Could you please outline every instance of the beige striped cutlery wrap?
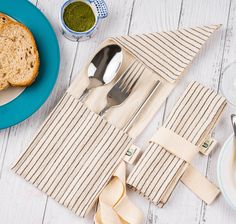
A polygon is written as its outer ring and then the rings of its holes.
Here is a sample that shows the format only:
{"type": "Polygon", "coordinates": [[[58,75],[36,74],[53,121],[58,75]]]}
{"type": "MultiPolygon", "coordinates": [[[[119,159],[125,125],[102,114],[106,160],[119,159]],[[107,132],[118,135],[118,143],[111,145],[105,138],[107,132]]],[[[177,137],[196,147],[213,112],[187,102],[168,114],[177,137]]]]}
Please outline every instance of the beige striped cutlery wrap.
{"type": "Polygon", "coordinates": [[[160,207],[166,203],[178,182],[182,177],[182,182],[192,189],[199,197],[207,203],[211,203],[220,191],[205,179],[193,168],[191,164],[196,155],[199,151],[204,154],[201,147],[212,131],[220,117],[226,105],[225,99],[202,85],[195,82],[189,85],[181,98],[180,98],[162,127],[158,130],[151,140],[148,147],[128,177],[127,183],[134,189],[138,191],[144,196],[160,207]]]}
{"type": "MultiPolygon", "coordinates": [[[[191,28],[174,31],[142,35],[128,36],[108,39],[101,45],[98,51],[106,45],[117,44],[122,47],[123,57],[123,62],[117,74],[120,77],[127,72],[127,68],[135,62],[139,68],[140,78],[127,99],[121,104],[108,110],[103,117],[98,115],[106,104],[107,93],[114,86],[115,82],[92,89],[86,98],[81,102],[80,97],[89,84],[89,80],[87,75],[88,63],[84,67],[55,108],[50,114],[29,146],[14,165],[13,170],[18,174],[64,206],[68,208],[76,214],[83,217],[90,211],[102,190],[106,186],[115,170],[134,140],[145,127],[174,88],[205,42],[219,26],[205,26],[203,27],[191,28]],[[157,81],[161,84],[129,127],[125,128],[130,119],[147,96],[157,81]]],[[[138,74],[136,67],[132,69],[132,74],[138,74]]],[[[177,162],[182,169],[184,162],[177,162]]],[[[137,175],[136,167],[133,174],[137,175]]],[[[150,152],[149,148],[146,153],[150,152]]]]}

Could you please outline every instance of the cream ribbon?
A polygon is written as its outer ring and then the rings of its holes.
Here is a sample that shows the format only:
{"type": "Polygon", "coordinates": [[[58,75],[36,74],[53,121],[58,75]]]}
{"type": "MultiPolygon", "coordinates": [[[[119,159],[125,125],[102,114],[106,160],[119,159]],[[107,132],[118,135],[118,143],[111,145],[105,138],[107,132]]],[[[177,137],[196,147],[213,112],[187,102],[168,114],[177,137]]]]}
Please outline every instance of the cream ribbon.
{"type": "Polygon", "coordinates": [[[112,179],[108,185],[104,188],[99,197],[98,210],[94,217],[95,224],[139,224],[143,223],[143,214],[128,198],[126,194],[126,165],[123,160],[118,167],[113,175],[112,179]]]}
{"type": "Polygon", "coordinates": [[[152,137],[151,141],[161,146],[171,153],[191,164],[192,161],[198,153],[199,149],[198,147],[182,137],[171,130],[164,127],[160,127],[154,136],[152,137]]]}
{"type": "Polygon", "coordinates": [[[202,200],[206,203],[209,204],[211,204],[216,198],[220,193],[220,190],[204,176],[200,173],[192,166],[190,165],[182,176],[181,179],[182,183],[183,183],[191,190],[202,200]]]}

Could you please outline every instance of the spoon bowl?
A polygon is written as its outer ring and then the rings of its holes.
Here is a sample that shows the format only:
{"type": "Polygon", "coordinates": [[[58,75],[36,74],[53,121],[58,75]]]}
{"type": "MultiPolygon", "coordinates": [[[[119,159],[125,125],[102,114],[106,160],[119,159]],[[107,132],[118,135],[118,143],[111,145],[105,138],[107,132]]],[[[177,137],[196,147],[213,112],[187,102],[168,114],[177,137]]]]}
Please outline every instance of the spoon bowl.
{"type": "Polygon", "coordinates": [[[88,94],[91,89],[104,85],[108,84],[116,77],[117,73],[121,66],[123,59],[123,55],[122,50],[120,46],[113,44],[115,45],[110,45],[106,46],[99,51],[93,58],[88,66],[87,73],[88,71],[89,84],[81,96],[81,98],[83,98],[88,94]]]}
{"type": "Polygon", "coordinates": [[[234,132],[235,138],[236,136],[236,115],[234,114],[231,115],[231,120],[234,132]]]}

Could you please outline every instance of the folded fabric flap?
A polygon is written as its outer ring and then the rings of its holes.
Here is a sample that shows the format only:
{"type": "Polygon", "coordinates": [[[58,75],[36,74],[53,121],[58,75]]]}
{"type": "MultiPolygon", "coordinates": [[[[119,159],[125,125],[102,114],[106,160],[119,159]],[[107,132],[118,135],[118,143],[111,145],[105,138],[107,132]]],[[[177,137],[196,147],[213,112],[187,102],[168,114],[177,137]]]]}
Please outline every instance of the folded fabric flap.
{"type": "MultiPolygon", "coordinates": [[[[148,147],[143,154],[128,177],[127,182],[133,188],[149,199],[155,204],[161,207],[167,202],[181,177],[186,171],[190,165],[191,161],[199,150],[200,146],[204,143],[212,131],[220,117],[226,105],[225,99],[213,91],[196,82],[192,82],[188,87],[175,105],[163,126],[152,139],[148,147]]],[[[208,198],[212,198],[211,194],[208,198]]]]}
{"type": "Polygon", "coordinates": [[[211,204],[219,194],[220,192],[220,190],[212,183],[205,177],[200,173],[192,166],[189,166],[181,178],[181,182],[183,183],[202,200],[206,203],[209,204],[211,204]]]}
{"type": "Polygon", "coordinates": [[[123,158],[128,149],[131,145],[133,140],[127,134],[110,124],[101,117],[87,108],[86,106],[73,96],[67,93],[54,112],[48,118],[28,148],[17,162],[13,168],[14,171],[45,193],[53,198],[61,204],[71,210],[76,214],[83,217],[88,213],[94,204],[103,188],[107,185],[116,168],[123,158]]]}
{"type": "Polygon", "coordinates": [[[191,164],[192,161],[198,152],[199,148],[195,145],[173,132],[173,131],[163,127],[161,127],[152,138],[150,141],[155,143],[161,146],[171,153],[187,162],[191,164]]]}
{"type": "Polygon", "coordinates": [[[166,81],[173,83],[181,77],[186,69],[192,62],[195,56],[197,55],[204,44],[208,39],[221,25],[213,25],[211,26],[206,26],[191,28],[187,28],[174,31],[155,33],[146,34],[140,35],[132,35],[113,38],[113,40],[117,42],[124,47],[147,66],[166,81]]]}

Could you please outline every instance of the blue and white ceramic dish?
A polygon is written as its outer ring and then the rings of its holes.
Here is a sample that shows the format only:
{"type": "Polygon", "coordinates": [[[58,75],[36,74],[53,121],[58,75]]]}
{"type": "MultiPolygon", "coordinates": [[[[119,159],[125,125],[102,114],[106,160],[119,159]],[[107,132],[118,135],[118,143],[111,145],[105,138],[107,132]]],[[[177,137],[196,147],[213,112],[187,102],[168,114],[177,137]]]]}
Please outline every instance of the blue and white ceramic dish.
{"type": "Polygon", "coordinates": [[[62,32],[65,37],[73,41],[81,41],[89,39],[94,35],[97,30],[99,25],[102,20],[108,16],[108,10],[105,2],[103,1],[105,0],[67,0],[61,8],[60,15],[60,23],[62,32]],[[85,3],[89,5],[93,11],[96,20],[94,26],[90,29],[88,31],[82,32],[76,32],[68,28],[65,23],[63,19],[63,16],[65,8],[70,4],[77,1],[80,1],[85,3]]]}
{"type": "Polygon", "coordinates": [[[235,164],[236,155],[235,146],[235,141],[233,133],[226,141],[223,146],[220,153],[218,160],[217,169],[217,173],[219,185],[222,193],[225,199],[230,206],[235,210],[236,210],[236,172],[234,164],[235,164]]]}

